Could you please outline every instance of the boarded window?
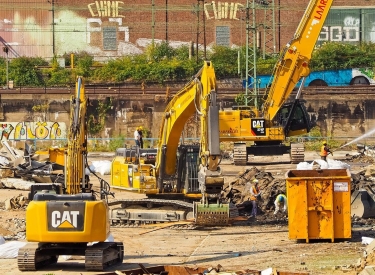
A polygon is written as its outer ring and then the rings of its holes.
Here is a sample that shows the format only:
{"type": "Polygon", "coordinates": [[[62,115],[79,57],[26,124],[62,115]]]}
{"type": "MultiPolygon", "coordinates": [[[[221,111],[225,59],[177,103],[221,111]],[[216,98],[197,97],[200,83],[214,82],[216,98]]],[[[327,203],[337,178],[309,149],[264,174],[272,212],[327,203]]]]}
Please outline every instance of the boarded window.
{"type": "Polygon", "coordinates": [[[117,28],[115,27],[103,27],[103,49],[106,50],[117,50],[117,28]]]}
{"type": "Polygon", "coordinates": [[[228,26],[217,26],[216,29],[216,45],[225,46],[229,47],[230,45],[230,27],[228,26]]]}

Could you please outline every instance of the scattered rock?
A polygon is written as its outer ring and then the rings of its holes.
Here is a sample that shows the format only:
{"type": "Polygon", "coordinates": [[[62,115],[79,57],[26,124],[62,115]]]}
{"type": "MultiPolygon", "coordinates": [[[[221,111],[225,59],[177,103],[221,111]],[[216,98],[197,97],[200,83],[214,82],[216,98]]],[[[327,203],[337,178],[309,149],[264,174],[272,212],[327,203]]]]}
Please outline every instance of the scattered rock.
{"type": "Polygon", "coordinates": [[[6,199],[4,202],[4,209],[7,210],[17,209],[24,208],[26,205],[28,201],[26,197],[21,194],[19,194],[19,195],[10,199],[6,199]]]}

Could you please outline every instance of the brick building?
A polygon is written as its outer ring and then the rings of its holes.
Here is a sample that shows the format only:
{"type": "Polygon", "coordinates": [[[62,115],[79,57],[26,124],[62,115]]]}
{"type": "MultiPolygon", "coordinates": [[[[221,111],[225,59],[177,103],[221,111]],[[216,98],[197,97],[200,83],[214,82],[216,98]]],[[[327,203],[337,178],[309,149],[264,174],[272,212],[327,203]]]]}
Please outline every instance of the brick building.
{"type": "MultiPolygon", "coordinates": [[[[9,48],[8,57],[12,58],[20,56],[37,56],[46,58],[59,57],[67,53],[85,51],[94,55],[97,60],[105,60],[112,57],[143,52],[146,46],[152,43],[167,40],[172,46],[191,45],[195,51],[197,43],[200,49],[208,48],[214,45],[241,46],[246,44],[246,26],[255,27],[257,34],[257,46],[265,52],[277,52],[292,36],[310,0],[247,0],[220,1],[156,0],[80,0],[2,0],[0,4],[0,43],[9,48]]],[[[375,0],[334,0],[333,5],[321,34],[320,41],[345,41],[349,43],[357,43],[363,41],[375,41],[375,0]]],[[[1,51],[0,56],[5,57],[5,53],[1,51]]],[[[316,0],[323,2],[327,0],[316,0]]]]}

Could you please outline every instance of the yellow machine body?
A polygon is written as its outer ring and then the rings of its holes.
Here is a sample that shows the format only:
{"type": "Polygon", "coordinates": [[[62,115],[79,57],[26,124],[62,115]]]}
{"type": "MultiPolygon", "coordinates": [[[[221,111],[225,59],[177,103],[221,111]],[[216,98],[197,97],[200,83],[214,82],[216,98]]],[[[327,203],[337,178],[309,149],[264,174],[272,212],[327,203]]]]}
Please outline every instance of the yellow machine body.
{"type": "Polygon", "coordinates": [[[124,189],[128,191],[151,194],[155,194],[158,192],[157,189],[156,179],[153,175],[153,165],[149,164],[141,164],[138,166],[131,163],[127,162],[127,159],[121,156],[116,156],[112,162],[111,169],[111,185],[116,188],[124,189]]]}
{"type": "Polygon", "coordinates": [[[97,198],[86,173],[87,161],[87,118],[86,113],[88,101],[85,92],[82,77],[77,77],[75,93],[71,97],[70,126],[68,136],[68,148],[53,149],[49,151],[52,161],[64,166],[64,184],[61,194],[57,193],[52,184],[46,184],[42,192],[32,189],[32,199],[29,203],[26,210],[26,239],[28,243],[18,251],[17,261],[19,271],[32,271],[57,262],[59,255],[80,255],[85,257],[85,269],[100,271],[109,266],[123,262],[123,244],[119,242],[105,242],[110,235],[110,228],[109,207],[106,200],[106,195],[110,194],[109,189],[109,184],[101,179],[100,185],[99,198],[97,198]]]}
{"type": "Polygon", "coordinates": [[[217,95],[217,86],[215,72],[211,62],[205,61],[201,70],[196,74],[194,79],[185,85],[171,100],[166,107],[159,132],[159,139],[155,155],[154,164],[145,163],[142,158],[143,151],[139,148],[120,148],[124,154],[116,152],[116,156],[112,162],[111,173],[111,183],[112,187],[124,189],[130,191],[142,193],[153,198],[169,200],[201,200],[204,208],[197,207],[195,210],[198,215],[203,214],[206,218],[197,220],[212,224],[217,221],[221,223],[222,219],[216,219],[224,211],[227,222],[229,214],[228,204],[219,203],[224,183],[224,178],[219,167],[221,156],[219,137],[219,123],[218,114],[219,108],[216,101],[217,95]],[[180,142],[181,135],[188,120],[198,112],[200,116],[200,144],[194,158],[191,154],[194,149],[180,142]],[[195,162],[190,163],[194,168],[187,167],[186,161],[190,156],[195,162]],[[186,175],[187,170],[195,172],[194,176],[190,173],[188,180],[182,180],[186,175]],[[217,209],[218,204],[221,211],[210,211],[210,209],[217,209]],[[133,159],[133,155],[138,156],[133,159]]]}
{"type": "MultiPolygon", "coordinates": [[[[225,110],[219,112],[219,117],[220,141],[284,141],[286,137],[284,133],[284,127],[272,125],[271,122],[261,117],[250,117],[250,112],[243,110],[225,110]],[[265,131],[260,135],[253,129],[262,129],[265,131]]],[[[301,129],[295,130],[291,130],[288,132],[288,136],[293,136],[306,134],[308,132],[308,128],[306,127],[301,129]]]]}
{"type": "Polygon", "coordinates": [[[307,241],[314,239],[329,239],[333,242],[336,239],[344,239],[351,238],[351,176],[349,170],[345,169],[325,169],[321,170],[291,170],[286,173],[286,188],[288,200],[289,239],[303,239],[307,241]]]}
{"type": "Polygon", "coordinates": [[[96,201],[31,201],[28,206],[26,214],[26,239],[30,242],[41,242],[66,243],[104,241],[109,237],[110,227],[108,213],[108,207],[105,201],[100,200],[96,201]]]}
{"type": "Polygon", "coordinates": [[[54,163],[58,164],[62,166],[65,166],[65,156],[66,148],[49,148],[48,152],[49,156],[49,160],[54,163]]]}

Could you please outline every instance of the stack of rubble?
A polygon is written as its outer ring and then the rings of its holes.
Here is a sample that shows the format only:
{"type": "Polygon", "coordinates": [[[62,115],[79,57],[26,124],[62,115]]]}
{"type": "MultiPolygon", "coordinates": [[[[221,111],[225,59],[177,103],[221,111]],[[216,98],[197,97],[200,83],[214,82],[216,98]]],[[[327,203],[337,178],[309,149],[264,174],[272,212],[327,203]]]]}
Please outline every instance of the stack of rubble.
{"type": "Polygon", "coordinates": [[[225,186],[224,193],[226,197],[239,207],[239,209],[248,214],[251,210],[250,193],[250,189],[253,179],[257,179],[259,182],[259,187],[261,191],[261,197],[258,203],[259,208],[262,210],[263,214],[268,214],[274,210],[274,201],[277,195],[286,193],[286,189],[285,180],[281,179],[275,179],[271,173],[258,170],[255,166],[251,168],[246,170],[243,173],[239,174],[237,178],[225,186]]]}
{"type": "Polygon", "coordinates": [[[354,265],[354,269],[358,272],[360,272],[356,274],[362,275],[366,275],[375,274],[375,240],[373,240],[373,241],[369,243],[365,249],[365,250],[362,257],[358,259],[357,263],[354,265]]]}

